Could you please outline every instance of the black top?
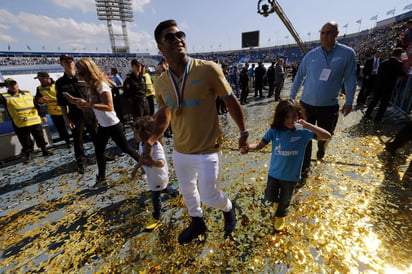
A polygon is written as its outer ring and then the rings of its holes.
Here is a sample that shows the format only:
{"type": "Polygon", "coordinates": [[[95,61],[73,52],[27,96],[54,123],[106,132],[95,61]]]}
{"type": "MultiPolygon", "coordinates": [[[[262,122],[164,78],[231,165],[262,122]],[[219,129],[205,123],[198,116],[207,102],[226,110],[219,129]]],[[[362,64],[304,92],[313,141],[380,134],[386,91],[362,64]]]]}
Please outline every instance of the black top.
{"type": "Polygon", "coordinates": [[[64,97],[63,92],[66,92],[75,97],[82,98],[87,100],[87,90],[85,82],[81,81],[75,76],[71,78],[65,74],[57,80],[55,85],[58,105],[61,106],[68,106],[69,110],[68,111],[68,115],[70,119],[79,119],[83,118],[83,112],[74,104],[69,103],[67,99],[64,97]]]}

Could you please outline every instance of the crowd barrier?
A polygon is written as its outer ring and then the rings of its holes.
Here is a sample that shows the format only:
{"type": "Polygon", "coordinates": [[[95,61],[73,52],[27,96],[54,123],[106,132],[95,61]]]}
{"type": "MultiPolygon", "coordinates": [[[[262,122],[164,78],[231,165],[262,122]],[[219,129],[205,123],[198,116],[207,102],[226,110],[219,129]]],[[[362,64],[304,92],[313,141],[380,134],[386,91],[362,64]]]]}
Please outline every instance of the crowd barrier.
{"type": "MultiPolygon", "coordinates": [[[[0,135],[0,163],[4,162],[2,161],[7,161],[16,157],[21,153],[22,146],[21,145],[16,134],[13,131],[8,133],[0,135]]],[[[48,126],[46,125],[42,125],[43,132],[45,139],[48,144],[48,146],[52,146],[53,145],[53,141],[51,133],[48,126]]],[[[36,150],[40,150],[37,146],[35,142],[34,143],[34,149],[36,150]]]]}
{"type": "Polygon", "coordinates": [[[388,120],[403,122],[404,121],[406,122],[412,119],[412,74],[410,74],[407,80],[401,79],[398,80],[393,91],[389,106],[390,106],[388,113],[388,120]]]}

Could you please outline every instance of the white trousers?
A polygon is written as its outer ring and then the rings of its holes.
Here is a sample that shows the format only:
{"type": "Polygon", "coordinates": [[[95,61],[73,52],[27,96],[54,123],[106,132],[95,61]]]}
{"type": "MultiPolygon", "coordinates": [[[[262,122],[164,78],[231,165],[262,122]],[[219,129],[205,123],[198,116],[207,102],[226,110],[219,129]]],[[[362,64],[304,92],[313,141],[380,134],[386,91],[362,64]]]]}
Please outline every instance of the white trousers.
{"type": "Polygon", "coordinates": [[[189,215],[193,217],[202,217],[203,213],[200,204],[201,201],[211,207],[217,208],[227,212],[232,209],[232,203],[227,197],[227,195],[220,190],[221,168],[222,152],[218,152],[210,154],[184,154],[174,151],[173,152],[173,161],[175,170],[179,183],[179,187],[189,212],[189,215]]]}

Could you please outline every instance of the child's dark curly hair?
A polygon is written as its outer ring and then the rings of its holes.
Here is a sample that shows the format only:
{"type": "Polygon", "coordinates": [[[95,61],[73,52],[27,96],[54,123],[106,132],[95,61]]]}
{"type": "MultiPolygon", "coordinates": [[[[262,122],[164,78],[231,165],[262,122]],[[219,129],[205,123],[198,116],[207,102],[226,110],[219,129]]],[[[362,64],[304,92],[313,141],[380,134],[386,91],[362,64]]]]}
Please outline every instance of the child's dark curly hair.
{"type": "Polygon", "coordinates": [[[271,125],[271,129],[272,128],[280,130],[285,129],[284,123],[288,113],[292,111],[296,111],[298,114],[298,118],[301,119],[305,119],[305,115],[304,110],[301,106],[299,102],[293,99],[288,99],[284,100],[281,100],[278,105],[276,109],[273,121],[271,125]]]}
{"type": "Polygon", "coordinates": [[[135,123],[134,121],[133,128],[134,132],[138,133],[143,142],[146,142],[152,134],[152,132],[155,120],[152,116],[142,116],[144,117],[140,117],[136,118],[135,123]]]}

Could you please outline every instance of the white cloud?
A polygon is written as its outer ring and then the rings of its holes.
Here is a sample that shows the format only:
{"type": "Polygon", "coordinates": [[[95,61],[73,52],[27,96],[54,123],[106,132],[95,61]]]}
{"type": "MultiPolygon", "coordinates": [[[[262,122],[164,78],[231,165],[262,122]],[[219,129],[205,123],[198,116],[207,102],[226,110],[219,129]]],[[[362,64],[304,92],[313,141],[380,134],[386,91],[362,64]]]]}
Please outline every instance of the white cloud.
{"type": "Polygon", "coordinates": [[[150,0],[133,0],[132,2],[132,6],[134,11],[142,12],[143,14],[144,10],[144,6],[150,3],[152,1],[150,0]]]}
{"type": "Polygon", "coordinates": [[[146,32],[137,32],[129,31],[128,34],[130,49],[131,52],[136,52],[138,48],[139,53],[140,52],[144,52],[148,49],[153,53],[157,53],[156,48],[157,50],[157,46],[150,34],[146,32]]]}
{"type": "MultiPolygon", "coordinates": [[[[93,24],[94,23],[77,22],[70,18],[54,18],[22,12],[18,14],[12,14],[5,10],[0,9],[0,37],[1,40],[11,42],[15,41],[24,44],[32,44],[33,40],[42,44],[51,45],[49,46],[58,45],[65,49],[81,49],[110,48],[110,42],[107,27],[105,23],[93,24]],[[16,27],[26,34],[20,38],[17,36],[12,36],[6,33],[16,27]],[[1,24],[4,23],[8,25],[1,24]]],[[[146,32],[136,32],[130,29],[130,24],[128,30],[128,35],[131,52],[135,52],[138,47],[140,51],[152,50],[156,47],[150,34],[146,32]]],[[[120,22],[113,22],[113,27],[114,33],[121,34],[121,26],[120,22]]]]}
{"type": "Polygon", "coordinates": [[[13,42],[16,40],[11,36],[4,33],[10,28],[8,25],[6,25],[0,24],[0,40],[7,42],[13,42]]]}
{"type": "Polygon", "coordinates": [[[8,30],[10,27],[7,25],[0,24],[0,32],[2,32],[8,30]]]}
{"type": "Polygon", "coordinates": [[[0,39],[1,41],[10,42],[15,42],[16,40],[12,37],[8,35],[6,35],[0,32],[0,39]]]}
{"type": "MultiPolygon", "coordinates": [[[[96,7],[95,2],[94,0],[72,0],[68,1],[60,0],[49,0],[53,3],[58,6],[70,9],[78,9],[82,11],[83,12],[91,12],[96,11],[96,7]]],[[[151,0],[132,0],[132,9],[135,11],[140,12],[144,12],[144,6],[150,3],[151,0]]]]}
{"type": "Polygon", "coordinates": [[[68,1],[56,0],[49,0],[56,5],[64,8],[73,9],[79,10],[83,12],[89,12],[94,11],[96,10],[95,1],[93,0],[72,0],[68,1]]]}
{"type": "MultiPolygon", "coordinates": [[[[6,34],[6,33],[10,28],[10,26],[8,25],[0,24],[0,40],[2,41],[9,42],[13,42],[17,40],[10,35],[6,34]]],[[[2,21],[3,15],[4,15],[3,10],[0,9],[0,21],[2,21]]],[[[7,14],[11,15],[10,13],[7,14]]]]}
{"type": "Polygon", "coordinates": [[[41,16],[23,12],[17,15],[13,15],[8,18],[3,15],[1,20],[6,20],[21,30],[36,37],[40,40],[45,40],[49,42],[65,43],[69,44],[78,43],[95,43],[102,42],[107,40],[107,32],[105,24],[96,24],[77,22],[69,18],[51,18],[47,16],[41,16]]]}

